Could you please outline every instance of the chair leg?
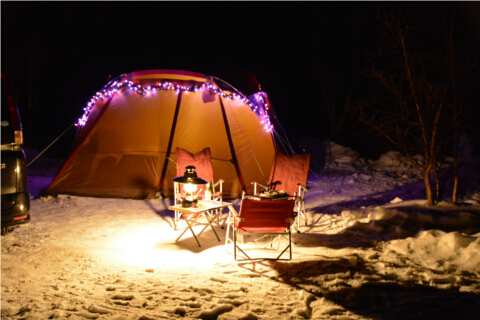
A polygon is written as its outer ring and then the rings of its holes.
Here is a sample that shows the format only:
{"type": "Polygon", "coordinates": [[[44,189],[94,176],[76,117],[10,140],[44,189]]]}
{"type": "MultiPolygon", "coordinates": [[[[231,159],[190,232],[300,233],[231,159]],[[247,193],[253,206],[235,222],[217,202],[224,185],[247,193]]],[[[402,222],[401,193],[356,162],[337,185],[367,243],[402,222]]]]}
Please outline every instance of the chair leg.
{"type": "Polygon", "coordinates": [[[303,217],[305,225],[305,226],[309,224],[308,223],[306,216],[305,210],[305,206],[304,202],[297,202],[296,206],[297,208],[298,213],[297,216],[298,221],[297,222],[297,232],[300,233],[299,231],[300,225],[300,221],[301,217],[303,217]]]}
{"type": "Polygon", "coordinates": [[[253,242],[255,242],[264,238],[268,236],[270,236],[272,237],[271,241],[266,244],[263,248],[267,248],[269,246],[273,247],[273,243],[276,241],[278,241],[277,250],[280,248],[280,244],[281,236],[278,236],[273,238],[272,235],[267,235],[269,234],[265,235],[260,238],[254,240],[253,242]]]}
{"type": "Polygon", "coordinates": [[[306,203],[302,202],[300,207],[301,209],[300,211],[304,219],[305,225],[309,224],[308,223],[306,216],[305,208],[305,204],[306,203]]]}
{"type": "MultiPolygon", "coordinates": [[[[265,235],[257,239],[253,240],[253,242],[255,242],[260,241],[260,240],[269,236],[272,236],[268,234],[265,235]]],[[[265,246],[267,246],[273,241],[271,241],[265,246]]]]}
{"type": "Polygon", "coordinates": [[[233,233],[234,235],[234,259],[237,260],[236,253],[237,247],[239,251],[245,256],[247,260],[252,260],[245,252],[245,251],[241,249],[241,248],[237,246],[237,242],[238,232],[234,229],[233,233]]]}
{"type": "Polygon", "coordinates": [[[225,246],[227,246],[229,238],[230,220],[230,216],[228,219],[228,223],[226,233],[225,246]]]}
{"type": "Polygon", "coordinates": [[[298,221],[299,217],[298,216],[298,212],[297,215],[294,216],[294,220],[291,224],[290,226],[298,232],[296,233],[300,233],[299,227],[299,223],[298,221]]]}
{"type": "Polygon", "coordinates": [[[236,255],[236,250],[237,246],[236,241],[236,232],[237,231],[233,230],[234,246],[234,258],[235,262],[237,260],[236,255]]]}
{"type": "Polygon", "coordinates": [[[297,220],[297,232],[299,232],[300,224],[301,211],[299,210],[298,209],[297,220]]]}
{"type": "MultiPolygon", "coordinates": [[[[276,259],[277,260],[279,260],[282,255],[284,254],[287,249],[289,249],[290,255],[290,260],[292,259],[291,242],[291,238],[290,236],[289,238],[289,245],[280,253],[276,259]]],[[[290,235],[291,236],[291,233],[289,233],[290,235]]]]}
{"type": "Polygon", "coordinates": [[[292,258],[292,245],[291,236],[291,232],[289,232],[289,243],[290,257],[290,261],[292,258]]]}

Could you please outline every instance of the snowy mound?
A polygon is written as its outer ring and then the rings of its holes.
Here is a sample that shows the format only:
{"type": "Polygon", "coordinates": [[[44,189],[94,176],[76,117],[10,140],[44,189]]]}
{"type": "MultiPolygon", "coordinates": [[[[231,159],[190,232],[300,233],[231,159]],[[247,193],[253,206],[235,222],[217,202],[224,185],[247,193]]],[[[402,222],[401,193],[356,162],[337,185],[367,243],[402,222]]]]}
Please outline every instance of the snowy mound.
{"type": "Polygon", "coordinates": [[[333,164],[333,166],[339,168],[339,169],[354,170],[357,168],[365,166],[365,160],[360,157],[359,153],[351,149],[351,148],[339,145],[334,142],[327,142],[326,145],[327,149],[326,162],[328,164],[333,164]]]}
{"type": "MultiPolygon", "coordinates": [[[[475,272],[480,270],[480,235],[470,236],[457,232],[452,232],[448,233],[437,230],[421,231],[415,238],[410,238],[391,241],[388,246],[391,250],[410,257],[426,268],[432,269],[437,272],[445,272],[452,268],[461,271],[475,272]]],[[[432,271],[426,279],[428,281],[432,280],[440,283],[455,284],[458,280],[454,277],[443,277],[443,279],[438,279],[432,271]]]]}
{"type": "MultiPolygon", "coordinates": [[[[397,151],[389,151],[389,152],[382,154],[379,159],[373,162],[372,164],[376,169],[378,171],[393,171],[403,173],[416,173],[416,169],[413,165],[409,158],[403,155],[397,151]]],[[[416,155],[414,158],[420,163],[423,161],[423,157],[420,155],[416,155]]]]}

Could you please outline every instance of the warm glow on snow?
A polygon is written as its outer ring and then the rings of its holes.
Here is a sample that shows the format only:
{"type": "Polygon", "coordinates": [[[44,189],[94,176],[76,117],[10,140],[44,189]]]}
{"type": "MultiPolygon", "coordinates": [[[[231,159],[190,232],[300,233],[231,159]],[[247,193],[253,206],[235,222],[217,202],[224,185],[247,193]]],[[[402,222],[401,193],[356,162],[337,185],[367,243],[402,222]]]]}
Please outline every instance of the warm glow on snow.
{"type": "MultiPolygon", "coordinates": [[[[204,244],[204,247],[196,248],[196,243],[189,229],[177,243],[174,241],[184,229],[176,231],[172,229],[166,230],[157,226],[151,226],[147,224],[142,224],[110,240],[107,245],[110,248],[108,260],[113,261],[118,265],[131,266],[141,268],[155,268],[162,267],[189,268],[193,265],[200,266],[212,264],[212,261],[221,262],[231,261],[232,257],[225,252],[224,241],[218,242],[207,233],[208,228],[203,235],[199,237],[199,242],[204,244]],[[203,255],[198,255],[199,251],[203,255]]],[[[197,225],[194,229],[197,234],[203,227],[197,225]]],[[[184,222],[180,220],[180,227],[187,226],[184,222]]]]}

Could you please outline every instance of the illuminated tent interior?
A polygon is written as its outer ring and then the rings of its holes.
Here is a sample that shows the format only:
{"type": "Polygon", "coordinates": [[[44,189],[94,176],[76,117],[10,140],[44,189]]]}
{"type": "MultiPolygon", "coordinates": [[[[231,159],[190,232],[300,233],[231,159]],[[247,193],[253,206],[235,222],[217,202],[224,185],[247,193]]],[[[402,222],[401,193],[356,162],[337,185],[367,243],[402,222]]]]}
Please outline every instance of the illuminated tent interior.
{"type": "Polygon", "coordinates": [[[92,98],[85,109],[85,114],[77,123],[80,129],[67,158],[47,190],[51,194],[64,194],[99,197],[114,197],[138,199],[155,198],[159,192],[164,199],[173,197],[173,179],[176,175],[175,153],[177,146],[194,154],[209,146],[215,181],[224,179],[223,191],[225,199],[240,198],[242,191],[253,192],[252,181],[267,182],[275,151],[288,140],[279,138],[276,118],[266,93],[261,91],[248,97],[224,81],[204,74],[174,70],[148,70],[124,74],[111,81],[92,98]]]}

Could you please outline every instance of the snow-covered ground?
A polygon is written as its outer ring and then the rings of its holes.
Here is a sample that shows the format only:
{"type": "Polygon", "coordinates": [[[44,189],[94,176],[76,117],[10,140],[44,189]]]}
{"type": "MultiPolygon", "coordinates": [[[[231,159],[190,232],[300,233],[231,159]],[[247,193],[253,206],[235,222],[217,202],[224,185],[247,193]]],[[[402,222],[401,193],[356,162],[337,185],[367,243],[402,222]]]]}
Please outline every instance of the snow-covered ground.
{"type": "MultiPolygon", "coordinates": [[[[311,188],[305,199],[309,226],[301,226],[301,234],[293,234],[293,261],[234,262],[232,247],[224,248],[225,230],[216,226],[221,242],[208,229],[200,238],[201,248],[188,233],[178,243],[174,242],[180,232],[173,229],[173,212],[168,210],[169,200],[124,200],[67,196],[34,198],[51,181],[60,163],[41,157],[30,166],[28,183],[31,196],[31,222],[21,226],[1,239],[1,319],[195,319],[480,319],[480,158],[474,158],[461,171],[461,204],[454,206],[447,200],[434,207],[426,206],[423,185],[407,161],[394,152],[386,153],[376,161],[361,159],[356,151],[328,142],[326,152],[313,157],[308,184],[311,188]]],[[[449,180],[444,187],[447,192],[452,188],[449,180]]]]}

